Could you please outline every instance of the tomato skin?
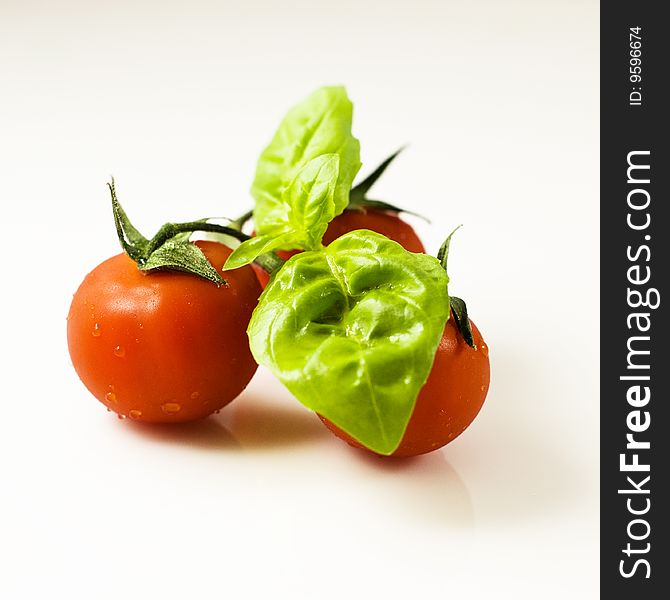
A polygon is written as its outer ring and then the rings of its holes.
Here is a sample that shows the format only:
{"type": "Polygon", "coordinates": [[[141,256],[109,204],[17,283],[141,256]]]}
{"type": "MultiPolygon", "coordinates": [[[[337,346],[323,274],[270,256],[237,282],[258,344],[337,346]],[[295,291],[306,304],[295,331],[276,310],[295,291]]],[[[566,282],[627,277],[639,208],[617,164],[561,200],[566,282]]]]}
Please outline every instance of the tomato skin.
{"type": "MultiPolygon", "coordinates": [[[[68,346],[73,364],[81,380],[93,395],[111,410],[123,416],[154,423],[190,421],[204,417],[229,404],[246,386],[258,367],[249,350],[246,328],[261,290],[252,269],[244,268],[224,273],[229,287],[216,285],[194,275],[171,271],[141,272],[127,255],[119,254],[98,265],[84,280],[75,294],[69,311],[67,327],[68,346]]],[[[213,242],[196,242],[222,276],[221,268],[232,251],[224,245],[213,242]]]]}
{"type": "MultiPolygon", "coordinates": [[[[413,228],[399,217],[397,213],[370,208],[361,210],[355,209],[347,209],[330,223],[322,241],[323,245],[327,245],[344,234],[359,229],[367,229],[381,234],[397,242],[410,252],[425,253],[425,248],[413,228]]],[[[263,288],[268,284],[269,274],[256,264],[252,265],[263,288]]],[[[286,260],[298,252],[298,250],[276,252],[282,259],[286,260]]]]}
{"type": "MultiPolygon", "coordinates": [[[[466,429],[479,413],[488,392],[490,380],[490,366],[487,346],[476,326],[471,323],[476,350],[468,346],[458,331],[452,314],[448,321],[436,353],[432,369],[426,382],[418,395],[415,407],[400,445],[391,456],[398,457],[414,456],[433,451],[451,442],[466,429]]],[[[354,447],[367,449],[329,421],[319,415],[324,424],[336,435],[354,447]]]]}
{"type": "Polygon", "coordinates": [[[425,253],[425,248],[411,225],[404,221],[395,213],[369,208],[361,210],[353,209],[346,210],[331,222],[323,238],[323,244],[327,245],[344,234],[359,229],[367,229],[379,233],[400,244],[408,251],[418,253],[425,253]]]}

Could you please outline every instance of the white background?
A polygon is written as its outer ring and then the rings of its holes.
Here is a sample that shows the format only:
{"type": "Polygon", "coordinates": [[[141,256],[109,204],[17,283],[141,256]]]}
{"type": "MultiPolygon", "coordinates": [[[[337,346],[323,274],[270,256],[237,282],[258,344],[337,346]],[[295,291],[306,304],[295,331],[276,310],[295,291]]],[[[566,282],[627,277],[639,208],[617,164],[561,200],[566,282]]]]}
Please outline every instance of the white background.
{"type": "Polygon", "coordinates": [[[598,3],[587,1],[281,2],[46,2],[3,0],[0,4],[0,183],[3,237],[0,475],[0,595],[4,598],[448,598],[597,598],[598,589],[598,3]],[[118,250],[105,183],[114,174],[123,204],[140,229],[150,235],[163,221],[238,214],[249,206],[248,190],[257,156],[287,108],[319,85],[345,83],[355,104],[355,132],[362,143],[363,174],[401,144],[411,144],[376,187],[376,196],[432,216],[432,226],[415,222],[432,253],[455,224],[465,224],[453,241],[450,259],[451,291],[465,298],[491,349],[492,387],[484,409],[470,429],[443,451],[405,462],[367,458],[334,438],[268,374],[260,370],[246,392],[218,416],[183,428],[148,428],[116,419],[89,395],[73,372],[66,349],[65,320],[72,294],[87,271],[118,250]]]}

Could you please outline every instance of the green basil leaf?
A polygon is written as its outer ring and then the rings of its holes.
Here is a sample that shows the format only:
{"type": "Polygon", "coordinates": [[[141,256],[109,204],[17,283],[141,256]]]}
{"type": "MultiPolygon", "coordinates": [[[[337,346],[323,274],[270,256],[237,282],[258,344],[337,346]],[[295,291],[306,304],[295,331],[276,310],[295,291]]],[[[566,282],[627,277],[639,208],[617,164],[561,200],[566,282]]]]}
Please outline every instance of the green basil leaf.
{"type": "Polygon", "coordinates": [[[334,202],[333,198],[339,169],[339,156],[335,154],[325,154],[311,160],[301,169],[284,193],[284,200],[288,208],[269,229],[268,233],[254,237],[240,244],[229,257],[225,265],[224,270],[235,269],[250,263],[263,254],[277,250],[310,249],[318,249],[329,222],[334,217],[334,202]]]}
{"type": "Polygon", "coordinates": [[[272,235],[256,236],[240,244],[230,255],[226,261],[223,270],[230,270],[242,267],[252,262],[261,255],[281,249],[289,249],[297,243],[294,233],[288,233],[276,236],[272,235]]]}
{"type": "Polygon", "coordinates": [[[285,203],[290,207],[288,214],[289,223],[288,228],[301,236],[301,249],[318,249],[329,222],[335,217],[335,206],[334,197],[339,171],[339,156],[335,154],[325,154],[311,160],[303,167],[284,194],[285,203]]]}
{"type": "Polygon", "coordinates": [[[272,232],[279,223],[287,221],[286,213],[289,207],[286,203],[284,193],[300,171],[312,159],[325,154],[337,154],[339,158],[339,171],[333,197],[335,217],[347,207],[352,182],[361,165],[359,141],[351,134],[353,107],[343,87],[323,87],[292,108],[283,119],[272,140],[262,153],[259,159],[251,192],[256,201],[254,212],[254,220],[257,233],[261,235],[272,232]]]}
{"type": "Polygon", "coordinates": [[[342,235],[321,252],[306,252],[292,256],[276,274],[262,294],[248,329],[251,349],[257,361],[270,369],[301,403],[325,417],[373,451],[390,455],[401,441],[417,397],[428,376],[449,314],[448,277],[438,261],[429,255],[411,253],[387,238],[367,230],[358,230],[342,235]]]}

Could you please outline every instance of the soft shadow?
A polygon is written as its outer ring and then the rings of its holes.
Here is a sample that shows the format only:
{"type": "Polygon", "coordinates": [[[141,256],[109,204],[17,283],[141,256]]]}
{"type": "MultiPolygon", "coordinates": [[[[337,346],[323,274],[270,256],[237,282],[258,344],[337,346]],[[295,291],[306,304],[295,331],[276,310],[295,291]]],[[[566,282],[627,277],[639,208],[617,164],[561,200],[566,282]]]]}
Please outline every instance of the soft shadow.
{"type": "Polygon", "coordinates": [[[400,458],[376,456],[360,449],[349,448],[349,451],[361,467],[366,478],[374,481],[374,493],[383,495],[382,507],[396,514],[397,518],[410,519],[433,527],[437,526],[452,529],[471,529],[474,523],[474,512],[470,494],[463,480],[446,459],[442,451],[438,451],[415,457],[400,458]]]}
{"type": "Polygon", "coordinates": [[[312,412],[304,409],[295,403],[286,406],[257,397],[249,397],[232,409],[229,414],[228,425],[244,450],[257,451],[297,446],[308,443],[320,438],[328,437],[328,434],[312,412]]]}
{"type": "Polygon", "coordinates": [[[137,435],[158,442],[188,446],[211,450],[230,450],[239,449],[240,445],[238,441],[222,423],[214,415],[205,419],[186,423],[158,424],[144,423],[125,419],[124,424],[128,430],[137,435]]]}

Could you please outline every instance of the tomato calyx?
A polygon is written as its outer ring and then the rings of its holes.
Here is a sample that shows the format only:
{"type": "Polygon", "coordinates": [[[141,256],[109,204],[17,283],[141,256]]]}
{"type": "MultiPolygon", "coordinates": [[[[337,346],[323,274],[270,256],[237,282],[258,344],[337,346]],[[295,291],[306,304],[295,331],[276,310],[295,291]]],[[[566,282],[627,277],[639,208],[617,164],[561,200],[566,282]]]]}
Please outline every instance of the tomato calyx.
{"type": "MultiPolygon", "coordinates": [[[[201,277],[219,286],[227,286],[227,283],[210,263],[200,248],[189,241],[194,232],[209,232],[229,236],[241,242],[251,238],[236,228],[213,223],[206,219],[183,223],[165,223],[151,239],[146,238],[133,226],[121,205],[116,194],[114,178],[107,184],[110,191],[115,224],[119,241],[123,250],[137,265],[141,271],[166,270],[173,270],[185,272],[201,277]]],[[[285,262],[276,255],[267,254],[259,257],[256,262],[264,269],[270,273],[279,268],[285,262]]]]}
{"type": "Polygon", "coordinates": [[[420,218],[430,224],[429,219],[422,215],[396,206],[380,200],[376,200],[368,198],[368,192],[398,155],[404,150],[405,146],[398,149],[386,159],[369,175],[362,181],[356,185],[351,189],[349,203],[346,210],[356,210],[365,212],[368,209],[373,209],[386,211],[396,213],[406,213],[420,218]]]}
{"type": "MultiPolygon", "coordinates": [[[[468,316],[467,307],[465,301],[455,296],[450,295],[449,298],[451,313],[452,314],[459,333],[470,348],[476,349],[471,324],[468,316]]],[[[458,225],[448,236],[438,251],[437,258],[444,269],[447,271],[448,256],[451,239],[454,234],[463,225],[458,225]]]]}
{"type": "Polygon", "coordinates": [[[240,216],[236,219],[230,221],[229,227],[236,229],[238,231],[242,232],[243,228],[248,222],[252,220],[253,216],[253,210],[249,210],[240,216]]]}

